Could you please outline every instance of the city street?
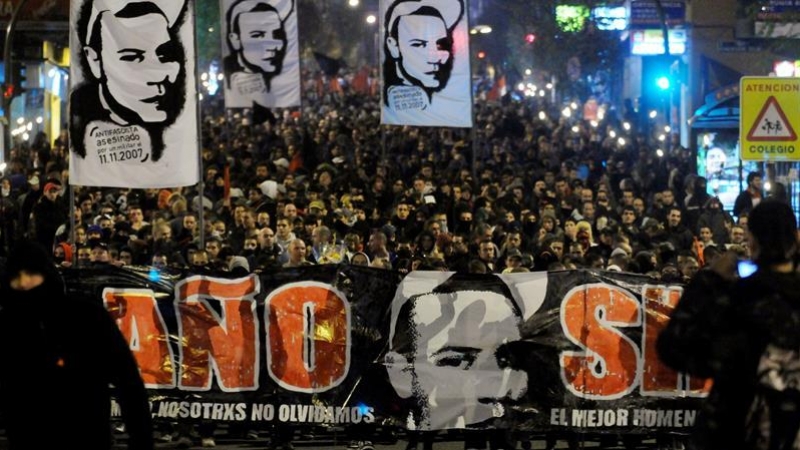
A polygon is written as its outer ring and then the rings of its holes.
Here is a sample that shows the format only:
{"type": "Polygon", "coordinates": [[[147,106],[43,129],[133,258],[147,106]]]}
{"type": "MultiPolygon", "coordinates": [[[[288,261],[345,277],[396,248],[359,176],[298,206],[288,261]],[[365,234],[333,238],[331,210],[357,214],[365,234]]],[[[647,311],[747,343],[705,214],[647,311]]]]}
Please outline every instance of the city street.
{"type": "MultiPolygon", "coordinates": [[[[657,442],[655,438],[629,442],[629,446],[624,445],[621,441],[614,442],[614,438],[608,438],[601,441],[593,436],[576,442],[577,448],[606,449],[644,449],[677,450],[683,448],[678,440],[666,439],[662,442],[657,442]]],[[[243,449],[266,449],[281,448],[271,446],[268,433],[259,433],[259,439],[242,439],[229,437],[226,430],[222,429],[216,433],[216,444],[215,448],[224,450],[243,449]]],[[[309,450],[348,449],[350,442],[343,436],[334,435],[322,436],[303,436],[298,434],[292,445],[297,449],[309,450]]],[[[441,433],[434,438],[433,445],[433,450],[464,450],[464,445],[458,433],[441,433]]],[[[395,440],[384,437],[383,439],[373,441],[374,449],[379,450],[404,450],[409,449],[408,442],[404,439],[395,440]]],[[[157,441],[156,449],[198,449],[203,448],[198,437],[193,437],[191,446],[187,447],[176,442],[166,442],[157,441]]],[[[547,449],[545,438],[540,436],[530,441],[530,447],[526,447],[523,443],[518,441],[513,449],[547,449]]],[[[117,450],[127,449],[124,435],[118,435],[116,444],[113,448],[117,450]]],[[[0,430],[0,450],[8,449],[3,430],[0,430]]],[[[566,440],[558,440],[554,449],[566,449],[570,448],[566,440]]],[[[423,450],[423,446],[420,442],[416,449],[423,450]]]]}

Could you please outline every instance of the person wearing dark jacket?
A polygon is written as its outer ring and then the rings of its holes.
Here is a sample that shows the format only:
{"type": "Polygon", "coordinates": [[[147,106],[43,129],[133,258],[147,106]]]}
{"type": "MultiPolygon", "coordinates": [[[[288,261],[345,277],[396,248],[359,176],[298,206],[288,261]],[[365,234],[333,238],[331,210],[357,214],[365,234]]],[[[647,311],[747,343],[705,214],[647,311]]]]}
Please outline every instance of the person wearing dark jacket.
{"type": "Polygon", "coordinates": [[[48,249],[52,249],[54,244],[55,235],[58,227],[69,219],[69,210],[59,196],[61,186],[55,183],[50,182],[45,185],[42,195],[34,207],[32,213],[36,236],[36,240],[48,249]]]}
{"type": "MultiPolygon", "coordinates": [[[[750,214],[750,249],[758,270],[751,276],[744,278],[736,276],[737,256],[731,252],[721,257],[707,269],[699,272],[688,285],[667,326],[657,340],[657,350],[662,361],[674,369],[696,377],[713,379],[713,387],[699,414],[689,449],[760,449],[747,438],[764,430],[748,419],[759,384],[758,371],[759,361],[768,344],[780,343],[796,350],[800,344],[800,276],[793,268],[793,259],[797,249],[795,215],[787,204],[764,200],[750,214]]],[[[795,422],[793,431],[784,436],[793,439],[798,430],[795,422]]],[[[767,446],[762,448],[786,448],[767,446]]]]}
{"type": "Polygon", "coordinates": [[[707,227],[712,231],[712,241],[718,245],[722,245],[729,242],[729,234],[728,227],[733,225],[734,221],[728,212],[724,211],[719,197],[711,197],[705,204],[698,220],[696,231],[699,235],[700,228],[707,227]]]}
{"type": "Polygon", "coordinates": [[[119,404],[129,437],[128,449],[153,450],[153,438],[150,408],[146,391],[135,360],[126,341],[112,318],[100,303],[79,300],[66,295],[64,283],[45,249],[35,242],[23,241],[16,246],[8,258],[5,272],[0,281],[0,370],[0,409],[4,416],[9,448],[13,450],[32,450],[77,448],[89,450],[106,450],[112,447],[111,424],[111,394],[119,404]]]}
{"type": "Polygon", "coordinates": [[[747,177],[747,188],[739,193],[735,201],[733,211],[733,215],[738,218],[742,215],[746,215],[763,199],[763,178],[761,172],[750,172],[747,177]]]}

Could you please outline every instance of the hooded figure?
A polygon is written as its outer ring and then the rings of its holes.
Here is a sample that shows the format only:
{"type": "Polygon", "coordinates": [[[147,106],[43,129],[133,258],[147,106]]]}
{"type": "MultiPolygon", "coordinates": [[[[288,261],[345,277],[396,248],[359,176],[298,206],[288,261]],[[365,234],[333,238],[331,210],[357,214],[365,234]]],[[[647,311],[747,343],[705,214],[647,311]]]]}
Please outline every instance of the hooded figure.
{"type": "Polygon", "coordinates": [[[800,277],[792,264],[798,248],[796,218],[790,206],[782,202],[765,199],[750,211],[748,240],[752,258],[759,269],[749,276],[737,276],[737,255],[733,252],[725,253],[706,269],[699,271],[687,286],[665,329],[658,335],[657,348],[660,360],[673,369],[700,378],[713,379],[711,391],[699,411],[688,448],[700,450],[727,449],[795,448],[800,431],[800,397],[798,393],[797,373],[798,361],[797,350],[800,345],[800,277]]]}
{"type": "Polygon", "coordinates": [[[47,251],[38,243],[23,241],[10,254],[5,272],[0,279],[0,361],[0,408],[3,412],[10,449],[53,449],[60,448],[111,449],[111,384],[129,435],[129,449],[153,449],[151,416],[147,395],[134,358],[122,334],[109,314],[101,305],[70,298],[65,294],[65,286],[47,251]],[[47,421],[46,432],[42,428],[42,419],[47,421]]]}

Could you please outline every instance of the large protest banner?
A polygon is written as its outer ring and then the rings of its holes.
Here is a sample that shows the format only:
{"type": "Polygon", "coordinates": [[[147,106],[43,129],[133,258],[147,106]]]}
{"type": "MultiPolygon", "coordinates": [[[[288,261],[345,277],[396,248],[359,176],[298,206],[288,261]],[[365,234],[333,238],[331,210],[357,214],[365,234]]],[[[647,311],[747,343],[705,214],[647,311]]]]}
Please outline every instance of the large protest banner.
{"type": "Polygon", "coordinates": [[[472,105],[468,18],[466,0],[380,0],[382,63],[382,123],[392,125],[472,127],[472,105]]]}
{"type": "Polygon", "coordinates": [[[131,343],[145,381],[152,393],[154,417],[167,420],[205,420],[305,426],[391,423],[408,429],[509,428],[534,432],[596,432],[633,433],[686,432],[695,422],[699,400],[706,395],[710,383],[680,375],[661,365],[655,350],[655,339],[681,295],[681,287],[654,284],[647,278],[625,274],[588,271],[495,275],[463,275],[444,272],[413,272],[403,279],[395,272],[342,265],[295,268],[237,279],[186,275],[171,277],[110,268],[99,271],[68,270],[64,273],[71,291],[103,301],[131,343]]]}
{"type": "Polygon", "coordinates": [[[225,78],[224,87],[226,108],[270,108],[299,106],[301,102],[300,67],[297,10],[296,0],[220,0],[221,22],[223,41],[223,67],[225,78]]]}
{"type": "Polygon", "coordinates": [[[197,109],[192,3],[185,0],[76,0],[71,2],[70,29],[71,68],[70,117],[70,183],[77,185],[134,188],[155,188],[194,185],[199,181],[199,163],[197,109]]]}

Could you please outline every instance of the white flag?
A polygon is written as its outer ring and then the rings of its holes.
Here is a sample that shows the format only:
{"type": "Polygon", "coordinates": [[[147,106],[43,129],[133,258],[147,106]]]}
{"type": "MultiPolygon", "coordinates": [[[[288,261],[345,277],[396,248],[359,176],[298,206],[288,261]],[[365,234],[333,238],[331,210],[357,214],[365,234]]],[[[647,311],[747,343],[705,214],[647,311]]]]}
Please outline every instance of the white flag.
{"type": "Polygon", "coordinates": [[[199,180],[198,134],[192,4],[182,0],[73,0],[71,4],[70,33],[72,88],[70,94],[70,183],[75,185],[142,188],[176,187],[196,184],[199,180]]]}
{"type": "Polygon", "coordinates": [[[222,13],[223,49],[224,90],[226,108],[269,108],[299,106],[301,102],[300,67],[298,47],[297,17],[295,0],[220,0],[220,9],[222,13]]]}
{"type": "Polygon", "coordinates": [[[382,75],[383,96],[382,124],[398,125],[472,127],[471,73],[468,40],[468,26],[464,0],[380,0],[380,7],[382,20],[381,33],[383,70],[382,75]]]}

